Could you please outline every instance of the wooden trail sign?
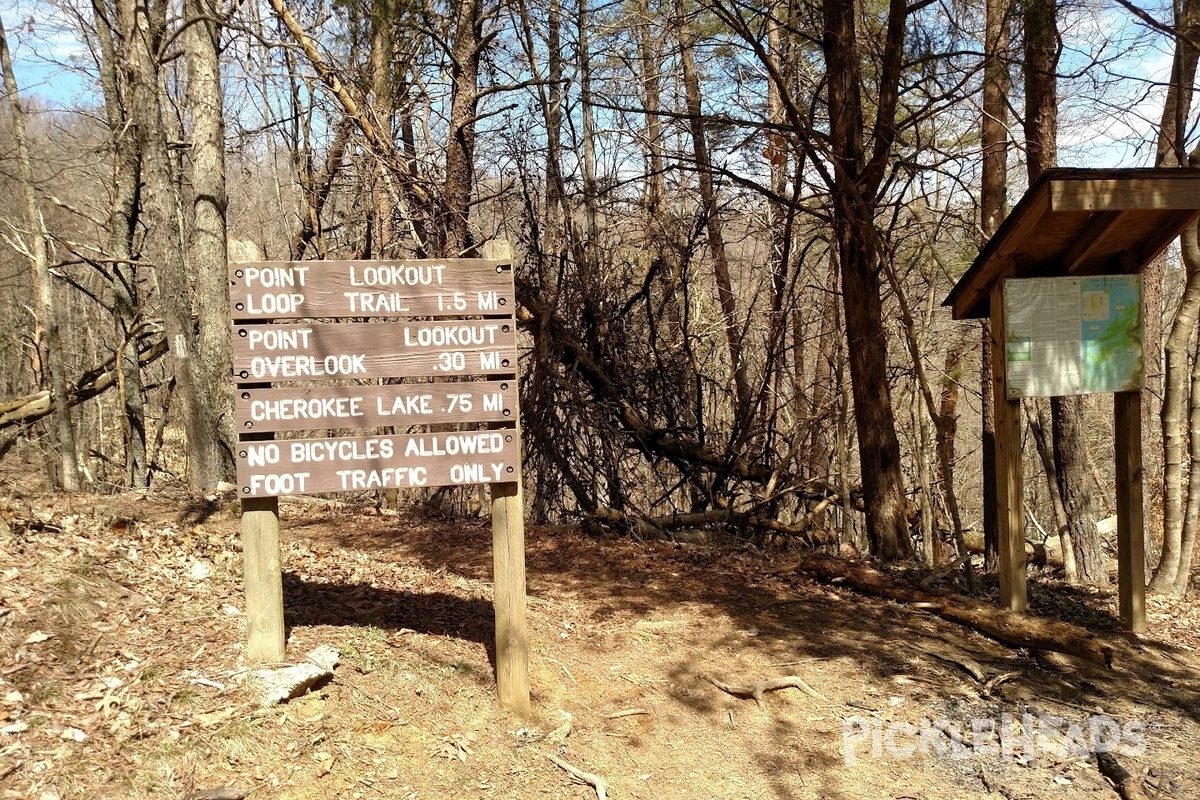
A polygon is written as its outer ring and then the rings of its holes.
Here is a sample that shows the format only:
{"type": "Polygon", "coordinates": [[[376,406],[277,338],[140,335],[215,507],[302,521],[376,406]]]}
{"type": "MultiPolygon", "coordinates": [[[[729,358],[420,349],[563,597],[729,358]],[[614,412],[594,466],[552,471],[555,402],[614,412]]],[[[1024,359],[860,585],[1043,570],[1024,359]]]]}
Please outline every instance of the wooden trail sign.
{"type": "Polygon", "coordinates": [[[278,495],[478,484],[491,485],[498,691],[502,704],[523,715],[529,712],[525,603],[523,515],[520,480],[515,303],[510,253],[506,244],[490,247],[493,258],[401,261],[251,262],[230,264],[234,401],[239,437],[236,457],[243,530],[248,630],[247,659],[254,662],[282,662],[284,657],[283,597],[279,555],[278,495]],[[355,435],[275,439],[274,433],[347,431],[355,435]],[[423,433],[395,434],[383,428],[434,427],[423,433]],[[420,379],[417,383],[376,382],[403,378],[420,379]],[[467,423],[486,426],[476,430],[462,430],[467,423]]]}
{"type": "Polygon", "coordinates": [[[233,321],[335,317],[410,317],[417,316],[512,315],[513,306],[511,270],[507,260],[461,259],[453,260],[293,262],[262,262],[231,265],[230,288],[233,321]]]}
{"type": "Polygon", "coordinates": [[[512,482],[517,476],[519,446],[516,429],[444,432],[417,435],[299,439],[240,443],[238,451],[238,484],[243,487],[242,496],[273,496],[277,495],[512,482]]]}
{"type": "Polygon", "coordinates": [[[236,391],[234,406],[238,429],[244,432],[292,431],[343,428],[405,427],[419,424],[505,422],[516,422],[518,414],[516,380],[408,384],[316,386],[267,389],[243,388],[236,391]]]}
{"type": "Polygon", "coordinates": [[[509,319],[493,320],[442,320],[412,323],[387,322],[371,323],[291,324],[268,325],[244,324],[234,325],[233,368],[237,382],[339,380],[350,379],[515,374],[515,324],[509,319]]]}

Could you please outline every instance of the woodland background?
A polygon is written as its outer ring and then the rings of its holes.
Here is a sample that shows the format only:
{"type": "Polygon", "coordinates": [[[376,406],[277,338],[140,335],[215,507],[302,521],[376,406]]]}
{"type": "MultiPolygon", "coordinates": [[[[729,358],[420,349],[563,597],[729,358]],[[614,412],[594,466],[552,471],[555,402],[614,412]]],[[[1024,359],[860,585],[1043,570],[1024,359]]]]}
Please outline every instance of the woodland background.
{"type": "MultiPolygon", "coordinates": [[[[1183,167],[1199,155],[1193,99],[1200,31],[1197,1],[911,0],[844,2],[437,0],[247,0],[59,0],[3,7],[5,94],[0,126],[0,454],[15,469],[43,469],[55,487],[107,491],[174,481],[209,489],[232,474],[226,260],[459,257],[498,237],[514,244],[522,332],[520,373],[527,514],[540,522],[591,520],[644,535],[707,527],[743,537],[853,544],[881,558],[947,562],[995,524],[986,475],[991,453],[984,330],[951,320],[939,304],[1030,181],[1053,165],[1183,167]]],[[[1200,361],[1196,360],[1200,251],[1193,229],[1146,274],[1148,390],[1144,399],[1153,589],[1185,591],[1200,511],[1200,361]]],[[[1106,544],[1096,525],[1112,506],[1111,398],[1099,396],[1025,402],[1029,536],[1059,539],[1068,577],[1106,583],[1106,544]]],[[[433,498],[467,511],[461,494],[433,498]]]]}

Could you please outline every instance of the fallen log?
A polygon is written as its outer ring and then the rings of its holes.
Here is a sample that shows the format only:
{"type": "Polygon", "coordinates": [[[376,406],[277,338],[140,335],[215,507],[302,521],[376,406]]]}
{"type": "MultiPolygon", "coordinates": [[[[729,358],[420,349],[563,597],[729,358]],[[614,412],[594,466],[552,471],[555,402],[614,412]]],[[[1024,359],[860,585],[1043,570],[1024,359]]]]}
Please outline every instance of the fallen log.
{"type": "Polygon", "coordinates": [[[684,513],[652,517],[638,515],[603,506],[588,513],[587,522],[607,527],[624,529],[641,538],[676,539],[673,533],[681,530],[730,527],[742,530],[758,530],[782,535],[803,537],[812,547],[836,543],[826,534],[811,527],[828,507],[840,499],[840,493],[822,497],[814,508],[794,523],[784,524],[772,518],[752,513],[717,509],[702,512],[684,513]]]}
{"type": "MultiPolygon", "coordinates": [[[[1043,543],[1032,542],[1026,539],[1025,550],[1027,563],[1037,566],[1051,566],[1063,568],[1063,561],[1061,553],[1057,547],[1052,548],[1043,543]]],[[[977,531],[964,531],[964,539],[968,552],[974,555],[985,555],[985,544],[984,535],[977,531]]]]}
{"type": "Polygon", "coordinates": [[[857,591],[900,603],[909,604],[947,620],[969,627],[1010,646],[1057,652],[1077,657],[1093,663],[1112,667],[1113,648],[1083,628],[1064,622],[1001,609],[965,596],[936,590],[924,590],[895,578],[867,564],[830,556],[814,554],[795,565],[795,570],[826,581],[838,580],[857,591]]]}
{"type": "MultiPolygon", "coordinates": [[[[18,426],[28,425],[54,413],[55,407],[48,389],[24,396],[0,402],[0,431],[18,426]]],[[[101,394],[117,384],[119,369],[114,355],[99,365],[83,373],[68,392],[69,405],[73,407],[101,394]]],[[[138,344],[139,366],[144,367],[156,360],[167,352],[167,338],[160,332],[144,335],[138,344]]]]}

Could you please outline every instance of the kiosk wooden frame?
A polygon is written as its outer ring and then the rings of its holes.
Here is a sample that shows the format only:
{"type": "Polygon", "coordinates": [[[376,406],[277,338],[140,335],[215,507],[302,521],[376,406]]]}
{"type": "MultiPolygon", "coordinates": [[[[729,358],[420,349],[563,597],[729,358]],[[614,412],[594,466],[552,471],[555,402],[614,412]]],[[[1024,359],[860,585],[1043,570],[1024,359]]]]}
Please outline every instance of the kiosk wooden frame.
{"type": "MultiPolygon", "coordinates": [[[[990,318],[996,446],[995,473],[999,528],[999,569],[1002,606],[1022,612],[1027,606],[1021,447],[1021,401],[1008,399],[1005,382],[1005,322],[1001,290],[1005,278],[1056,277],[1139,273],[1200,216],[1200,169],[1052,169],[1043,174],[1028,190],[945,300],[955,319],[990,318]]],[[[1136,633],[1146,630],[1141,408],[1141,391],[1114,393],[1119,615],[1121,626],[1136,633]]]]}

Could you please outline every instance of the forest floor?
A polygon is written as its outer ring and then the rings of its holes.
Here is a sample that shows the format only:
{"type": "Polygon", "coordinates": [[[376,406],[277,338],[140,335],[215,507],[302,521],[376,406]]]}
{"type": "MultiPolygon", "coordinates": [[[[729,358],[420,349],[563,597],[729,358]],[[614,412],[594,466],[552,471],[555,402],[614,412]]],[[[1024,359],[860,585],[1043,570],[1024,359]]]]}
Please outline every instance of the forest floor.
{"type": "Polygon", "coordinates": [[[1034,610],[1088,625],[1113,641],[1117,656],[1111,670],[1053,654],[1015,650],[914,608],[875,600],[795,574],[775,576],[768,569],[795,557],[532,528],[527,531],[532,718],[515,719],[494,700],[489,524],[387,514],[366,506],[285,501],[282,506],[284,590],[290,661],[325,643],[342,654],[332,681],[287,704],[264,707],[243,677],[244,623],[238,518],[228,499],[195,503],[181,493],[0,497],[12,534],[0,535],[0,798],[407,798],[593,798],[597,792],[573,780],[549,755],[603,778],[612,798],[864,798],[1117,798],[1089,750],[1108,748],[1153,798],[1200,798],[1200,612],[1185,602],[1151,600],[1151,635],[1135,638],[1117,633],[1111,592],[1082,593],[1038,573],[1030,581],[1034,610]],[[760,702],[732,697],[707,679],[744,684],[795,675],[806,685],[767,693],[760,702]],[[1024,716],[1035,735],[1023,739],[1010,718],[1024,716]]]}

